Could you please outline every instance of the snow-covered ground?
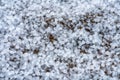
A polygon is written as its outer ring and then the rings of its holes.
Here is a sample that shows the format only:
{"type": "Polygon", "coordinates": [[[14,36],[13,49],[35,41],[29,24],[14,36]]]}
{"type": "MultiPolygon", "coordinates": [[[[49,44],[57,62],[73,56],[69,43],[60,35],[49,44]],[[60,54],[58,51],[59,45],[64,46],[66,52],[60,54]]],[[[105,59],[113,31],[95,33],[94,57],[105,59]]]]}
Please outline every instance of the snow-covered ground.
{"type": "Polygon", "coordinates": [[[120,80],[120,0],[0,0],[0,80],[120,80]]]}

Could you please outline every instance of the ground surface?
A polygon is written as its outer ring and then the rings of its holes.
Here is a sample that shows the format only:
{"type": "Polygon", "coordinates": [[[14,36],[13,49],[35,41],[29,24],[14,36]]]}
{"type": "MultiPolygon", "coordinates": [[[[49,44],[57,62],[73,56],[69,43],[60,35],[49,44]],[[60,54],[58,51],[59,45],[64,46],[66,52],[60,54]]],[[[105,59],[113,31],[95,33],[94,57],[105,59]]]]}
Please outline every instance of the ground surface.
{"type": "Polygon", "coordinates": [[[61,0],[0,0],[0,80],[91,80],[120,80],[120,1],[118,0],[61,0]]]}

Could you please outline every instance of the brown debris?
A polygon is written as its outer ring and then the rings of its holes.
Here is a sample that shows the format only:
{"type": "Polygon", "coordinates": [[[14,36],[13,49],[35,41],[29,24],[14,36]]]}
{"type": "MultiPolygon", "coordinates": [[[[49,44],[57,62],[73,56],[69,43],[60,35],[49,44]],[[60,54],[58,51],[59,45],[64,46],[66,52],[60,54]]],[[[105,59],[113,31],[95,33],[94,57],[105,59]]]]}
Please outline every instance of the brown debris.
{"type": "Polygon", "coordinates": [[[51,43],[52,41],[52,44],[55,40],[54,36],[51,34],[49,34],[49,39],[51,43]]]}
{"type": "Polygon", "coordinates": [[[81,52],[80,53],[84,54],[88,53],[83,49],[79,51],[81,52]]]}
{"type": "Polygon", "coordinates": [[[80,26],[77,28],[81,30],[81,29],[84,27],[80,26]]]}
{"type": "Polygon", "coordinates": [[[48,66],[45,70],[45,72],[50,72],[50,70],[48,66]]]}
{"type": "Polygon", "coordinates": [[[35,48],[37,49],[34,49],[33,54],[38,54],[39,53],[39,49],[35,48]]]}
{"type": "Polygon", "coordinates": [[[68,63],[68,65],[66,65],[70,68],[72,68],[76,67],[76,64],[72,63],[68,63]]]}

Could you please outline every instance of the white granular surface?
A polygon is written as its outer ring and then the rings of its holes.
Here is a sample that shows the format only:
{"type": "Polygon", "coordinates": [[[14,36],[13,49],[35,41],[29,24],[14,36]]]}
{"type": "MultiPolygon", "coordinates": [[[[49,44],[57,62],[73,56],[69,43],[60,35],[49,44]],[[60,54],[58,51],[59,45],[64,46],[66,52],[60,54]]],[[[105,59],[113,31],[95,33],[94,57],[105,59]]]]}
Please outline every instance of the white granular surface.
{"type": "Polygon", "coordinates": [[[120,80],[120,0],[0,0],[0,80],[120,80]]]}

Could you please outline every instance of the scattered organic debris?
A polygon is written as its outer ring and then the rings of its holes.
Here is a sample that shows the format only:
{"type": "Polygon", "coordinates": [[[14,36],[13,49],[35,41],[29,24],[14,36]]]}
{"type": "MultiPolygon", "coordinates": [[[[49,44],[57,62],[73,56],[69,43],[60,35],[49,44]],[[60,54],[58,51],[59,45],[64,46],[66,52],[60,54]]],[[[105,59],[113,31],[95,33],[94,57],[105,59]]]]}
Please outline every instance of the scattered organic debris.
{"type": "Polygon", "coordinates": [[[39,49],[37,48],[33,50],[33,54],[38,54],[39,53],[39,49]]]}

